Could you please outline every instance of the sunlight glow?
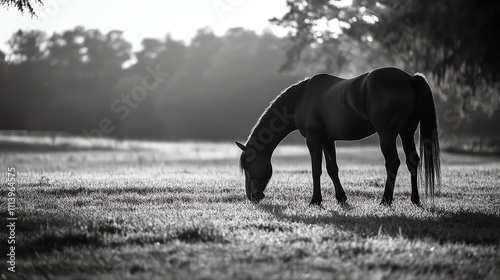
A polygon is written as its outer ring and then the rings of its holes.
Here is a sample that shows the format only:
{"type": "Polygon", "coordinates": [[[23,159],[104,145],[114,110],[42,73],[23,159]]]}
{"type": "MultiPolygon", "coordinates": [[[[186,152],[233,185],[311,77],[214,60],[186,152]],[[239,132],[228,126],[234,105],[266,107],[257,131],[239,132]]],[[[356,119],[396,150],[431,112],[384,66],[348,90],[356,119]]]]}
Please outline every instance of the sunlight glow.
{"type": "Polygon", "coordinates": [[[330,0],[329,3],[329,4],[334,5],[337,7],[341,8],[349,6],[353,5],[352,4],[353,0],[330,0]]]}
{"type": "Polygon", "coordinates": [[[336,18],[329,20],[325,17],[323,17],[319,19],[314,21],[315,25],[312,28],[312,32],[318,37],[322,36],[322,34],[326,32],[338,35],[343,33],[342,29],[340,28],[340,24],[338,19],[336,18]]]}
{"type": "Polygon", "coordinates": [[[374,24],[378,22],[379,21],[378,17],[374,16],[376,15],[370,15],[366,14],[362,16],[362,19],[366,22],[370,24],[374,24]]]}
{"type": "Polygon", "coordinates": [[[285,1],[272,1],[258,0],[248,1],[218,0],[208,1],[204,0],[182,1],[167,0],[163,1],[145,0],[110,0],[105,1],[89,0],[85,1],[53,1],[43,6],[34,5],[35,10],[38,16],[33,18],[26,13],[22,14],[13,7],[0,6],[0,17],[2,25],[0,32],[0,49],[7,50],[5,42],[18,30],[38,29],[47,32],[49,36],[54,32],[60,32],[71,29],[77,26],[83,26],[87,29],[98,29],[104,33],[114,30],[124,30],[124,37],[133,44],[134,49],[140,48],[140,42],[145,38],[151,38],[164,39],[168,33],[175,39],[188,43],[200,28],[209,27],[218,35],[222,35],[229,29],[235,27],[242,27],[262,33],[264,29],[284,35],[284,31],[279,28],[272,27],[268,20],[273,17],[281,17],[287,10],[285,1]]]}

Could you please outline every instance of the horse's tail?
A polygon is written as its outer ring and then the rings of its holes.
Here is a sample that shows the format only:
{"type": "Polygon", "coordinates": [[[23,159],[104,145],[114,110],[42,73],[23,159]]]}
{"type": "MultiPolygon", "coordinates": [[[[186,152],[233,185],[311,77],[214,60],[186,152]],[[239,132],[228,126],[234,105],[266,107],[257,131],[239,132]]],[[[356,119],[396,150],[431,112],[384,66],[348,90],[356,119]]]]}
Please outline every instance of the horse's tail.
{"type": "Polygon", "coordinates": [[[420,118],[420,151],[421,163],[418,167],[422,168],[421,173],[425,179],[425,189],[426,195],[429,194],[434,202],[434,194],[436,184],[439,188],[441,184],[440,167],[440,152],[436,111],[431,89],[424,75],[417,73],[412,79],[413,86],[416,90],[418,97],[418,107],[420,118]]]}

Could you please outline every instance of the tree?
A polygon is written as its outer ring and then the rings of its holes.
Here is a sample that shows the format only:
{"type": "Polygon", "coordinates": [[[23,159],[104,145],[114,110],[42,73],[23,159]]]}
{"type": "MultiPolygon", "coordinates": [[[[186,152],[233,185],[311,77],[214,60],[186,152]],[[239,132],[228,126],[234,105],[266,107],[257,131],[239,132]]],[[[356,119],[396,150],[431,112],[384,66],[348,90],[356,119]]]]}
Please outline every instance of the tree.
{"type": "Polygon", "coordinates": [[[420,0],[400,1],[378,0],[353,0],[351,5],[344,5],[342,1],[316,0],[287,1],[289,12],[279,19],[275,18],[270,21],[276,24],[289,28],[293,45],[288,52],[288,67],[300,58],[301,52],[313,44],[321,44],[323,51],[318,56],[324,56],[327,51],[337,50],[342,41],[361,43],[365,52],[372,52],[377,43],[404,64],[407,70],[432,73],[432,78],[441,91],[446,94],[455,94],[465,103],[469,100],[479,101],[483,104],[491,103],[491,99],[498,99],[498,84],[500,80],[500,55],[496,46],[497,20],[500,15],[500,2],[492,0],[471,1],[467,0],[446,0],[442,1],[420,0]]]}
{"type": "MultiPolygon", "coordinates": [[[[5,60],[6,55],[0,49],[0,110],[3,114],[7,114],[14,110],[8,108],[11,104],[7,92],[9,90],[7,86],[9,77],[8,76],[8,66],[5,60]]],[[[0,120],[0,128],[6,128],[11,120],[12,119],[3,118],[3,116],[0,120]]]]}
{"type": "Polygon", "coordinates": [[[41,31],[17,31],[8,42],[11,50],[7,55],[7,67],[8,79],[6,79],[5,92],[1,92],[5,108],[0,111],[13,121],[1,127],[4,129],[33,129],[39,120],[31,116],[43,110],[46,100],[43,96],[46,87],[45,80],[48,64],[46,60],[47,54],[44,45],[46,34],[41,31]]]}
{"type": "Polygon", "coordinates": [[[164,43],[160,40],[153,38],[146,38],[142,40],[142,49],[135,53],[135,58],[136,56],[137,61],[135,65],[139,72],[145,69],[145,67],[149,65],[153,65],[154,61],[158,55],[165,47],[164,43]]]}
{"type": "Polygon", "coordinates": [[[7,42],[10,47],[12,55],[11,60],[19,62],[23,61],[30,62],[37,62],[43,60],[45,55],[43,45],[46,40],[46,33],[39,31],[35,30],[29,31],[25,31],[19,30],[13,35],[11,39],[7,42]]]}
{"type": "MultiPolygon", "coordinates": [[[[29,0],[0,0],[0,4],[4,5],[11,6],[11,5],[15,7],[20,11],[23,12],[26,10],[32,15],[36,15],[35,13],[32,5],[29,0]]],[[[33,0],[32,2],[42,4],[44,3],[40,0],[33,0]]]]}
{"type": "Polygon", "coordinates": [[[184,67],[185,60],[186,58],[187,48],[182,41],[177,41],[173,39],[168,34],[164,42],[164,46],[158,54],[154,61],[160,65],[162,70],[169,73],[169,74],[173,74],[179,70],[184,67]]]}
{"type": "Polygon", "coordinates": [[[206,27],[198,30],[196,35],[192,40],[189,49],[190,56],[188,58],[187,69],[192,76],[197,79],[201,79],[205,71],[211,66],[213,57],[220,49],[223,45],[223,41],[213,33],[214,32],[210,29],[206,27]]]}

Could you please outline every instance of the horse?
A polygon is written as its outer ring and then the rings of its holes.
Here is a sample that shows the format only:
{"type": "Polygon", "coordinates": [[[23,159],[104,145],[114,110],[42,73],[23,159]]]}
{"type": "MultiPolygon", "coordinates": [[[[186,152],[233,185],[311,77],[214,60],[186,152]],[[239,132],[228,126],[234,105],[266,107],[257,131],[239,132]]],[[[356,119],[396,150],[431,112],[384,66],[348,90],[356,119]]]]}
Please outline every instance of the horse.
{"type": "Polygon", "coordinates": [[[305,140],[311,158],[313,185],[313,192],[310,205],[321,205],[322,199],[320,181],[323,153],[325,157],[327,173],[333,182],[337,202],[343,204],[348,201],[338,175],[339,170],[336,159],[335,141],[339,140],[348,141],[359,140],[378,133],[380,148],[385,160],[386,178],[385,187],[381,203],[390,206],[392,202],[395,182],[400,163],[397,151],[396,138],[401,137],[407,167],[411,175],[411,200],[413,204],[420,206],[417,177],[418,171],[425,180],[425,192],[434,200],[435,187],[441,184],[439,139],[437,131],[438,125],[432,91],[424,75],[419,73],[411,75],[400,69],[392,67],[386,67],[373,70],[353,78],[347,79],[321,73],[300,81],[283,90],[266,109],[253,128],[245,144],[235,141],[236,145],[242,150],[239,163],[241,169],[245,175],[245,188],[247,198],[256,204],[265,197],[264,191],[273,173],[271,158],[274,150],[285,137],[293,131],[298,130],[305,140]],[[420,123],[420,150],[417,154],[414,135],[420,123]]]}

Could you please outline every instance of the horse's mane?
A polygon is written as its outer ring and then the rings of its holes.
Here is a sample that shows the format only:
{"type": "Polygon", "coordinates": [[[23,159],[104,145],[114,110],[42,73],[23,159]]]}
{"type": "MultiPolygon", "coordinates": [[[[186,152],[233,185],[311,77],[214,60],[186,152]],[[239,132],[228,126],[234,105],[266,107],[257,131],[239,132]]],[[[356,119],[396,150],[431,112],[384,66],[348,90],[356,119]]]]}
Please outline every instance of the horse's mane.
{"type": "MultiPolygon", "coordinates": [[[[306,85],[310,78],[306,78],[299,81],[285,89],[276,97],[264,111],[252,129],[250,134],[246,142],[245,146],[247,146],[250,140],[254,135],[260,126],[264,125],[269,123],[274,116],[272,113],[274,108],[283,109],[285,106],[292,107],[292,104],[296,104],[296,102],[300,97],[303,92],[306,85]]],[[[243,159],[244,153],[241,154],[239,167],[243,170],[243,159]]]]}
{"type": "Polygon", "coordinates": [[[281,91],[281,92],[274,100],[270,102],[270,104],[264,111],[252,129],[247,141],[246,145],[260,125],[267,123],[269,123],[272,118],[274,118],[274,114],[269,113],[275,111],[272,109],[276,108],[281,109],[286,106],[292,104],[296,104],[297,99],[300,97],[306,85],[310,78],[306,78],[301,80],[285,89],[281,91]]]}

